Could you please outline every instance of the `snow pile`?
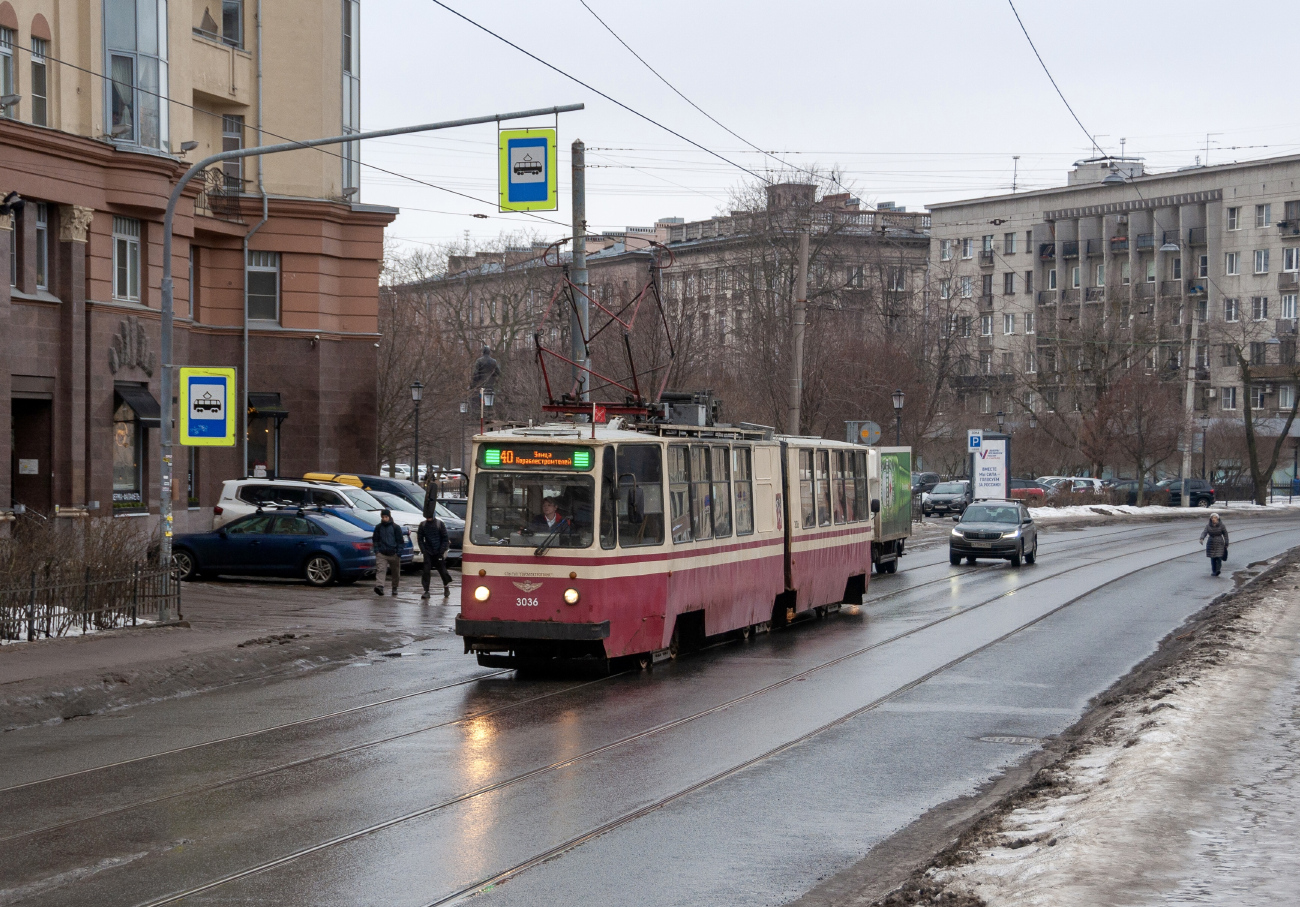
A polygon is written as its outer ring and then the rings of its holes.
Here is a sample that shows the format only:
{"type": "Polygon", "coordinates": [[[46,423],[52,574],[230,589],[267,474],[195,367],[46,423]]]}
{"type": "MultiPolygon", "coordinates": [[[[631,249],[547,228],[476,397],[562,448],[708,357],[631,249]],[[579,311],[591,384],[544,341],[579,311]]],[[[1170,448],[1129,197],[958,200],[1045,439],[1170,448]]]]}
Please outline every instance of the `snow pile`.
{"type": "Polygon", "coordinates": [[[1300,499],[1291,504],[1284,500],[1260,506],[1244,503],[1236,503],[1230,507],[1219,503],[1210,509],[1193,507],[1188,508],[1150,505],[1146,506],[1100,504],[1057,507],[1042,506],[1030,508],[1035,522],[1047,522],[1085,518],[1095,518],[1099,516],[1126,518],[1141,517],[1208,518],[1208,512],[1217,512],[1226,517],[1235,513],[1246,514],[1294,510],[1300,510],[1300,499]]]}
{"type": "Polygon", "coordinates": [[[978,829],[945,866],[926,873],[941,894],[929,894],[935,904],[954,898],[978,899],[990,905],[1138,904],[1142,903],[1291,904],[1300,885],[1300,858],[1292,838],[1300,796],[1300,715],[1293,699],[1300,682],[1300,591],[1300,571],[1292,567],[1237,614],[1217,626],[1203,627],[1180,662],[1164,670],[1143,693],[1131,695],[1091,737],[1077,743],[1055,767],[1043,771],[1007,812],[978,829]]]}

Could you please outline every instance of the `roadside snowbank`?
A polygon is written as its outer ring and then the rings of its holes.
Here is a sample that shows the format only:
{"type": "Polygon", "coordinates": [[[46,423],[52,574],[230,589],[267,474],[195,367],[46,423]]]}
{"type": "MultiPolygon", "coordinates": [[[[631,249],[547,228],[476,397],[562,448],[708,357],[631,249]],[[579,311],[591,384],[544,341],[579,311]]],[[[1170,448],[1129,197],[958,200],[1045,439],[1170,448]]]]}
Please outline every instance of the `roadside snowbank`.
{"type": "Polygon", "coordinates": [[[1074,744],[1061,761],[1043,772],[1004,809],[978,826],[925,875],[925,885],[891,895],[884,903],[1023,905],[1146,904],[1293,904],[1300,885],[1300,855],[1294,845],[1300,822],[1300,715],[1295,694],[1300,688],[1300,565],[1292,565],[1230,603],[1225,617],[1184,635],[1194,639],[1185,655],[1163,669],[1142,692],[1127,698],[1091,736],[1074,744]]]}
{"type": "Polygon", "coordinates": [[[1239,502],[1230,507],[1223,504],[1217,504],[1211,508],[1187,508],[1149,505],[1145,506],[1099,504],[1095,505],[1078,505],[1062,507],[1032,507],[1031,512],[1035,521],[1047,523],[1055,521],[1098,517],[1197,518],[1206,519],[1209,512],[1217,512],[1226,517],[1235,514],[1250,515],[1267,512],[1282,512],[1300,509],[1300,499],[1292,503],[1281,501],[1261,506],[1239,502]]]}

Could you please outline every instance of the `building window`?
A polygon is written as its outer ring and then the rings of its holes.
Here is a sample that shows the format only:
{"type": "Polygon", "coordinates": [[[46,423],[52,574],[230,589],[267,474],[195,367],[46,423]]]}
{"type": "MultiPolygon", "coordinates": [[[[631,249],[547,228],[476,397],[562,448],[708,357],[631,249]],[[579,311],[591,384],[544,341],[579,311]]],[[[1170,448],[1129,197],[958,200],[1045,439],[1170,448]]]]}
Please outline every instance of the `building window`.
{"type": "MultiPolygon", "coordinates": [[[[892,292],[904,292],[906,289],[906,272],[904,268],[900,267],[890,267],[888,273],[888,289],[892,292]]],[[[859,276],[859,282],[858,286],[861,286],[861,268],[858,268],[859,276]]]]}
{"type": "Polygon", "coordinates": [[[1081,266],[1074,266],[1071,270],[1071,284],[1072,288],[1077,289],[1081,286],[1081,266]]]}
{"type": "Polygon", "coordinates": [[[1254,250],[1254,274],[1264,274],[1268,272],[1269,268],[1269,249],[1254,250]]]}
{"type": "Polygon", "coordinates": [[[107,95],[105,101],[109,116],[109,136],[115,140],[164,150],[168,148],[167,7],[165,0],[103,0],[103,20],[109,77],[105,82],[107,95]]]}
{"type": "Polygon", "coordinates": [[[972,334],[973,318],[969,316],[961,316],[959,324],[959,332],[961,337],[969,338],[972,334]]]}
{"type": "Polygon", "coordinates": [[[1200,255],[1198,262],[1198,278],[1209,278],[1209,255],[1200,255]]]}
{"type": "Polygon", "coordinates": [[[1288,294],[1281,297],[1281,319],[1297,320],[1297,294],[1288,294]]]}
{"type": "Polygon", "coordinates": [[[1023,293],[1027,295],[1032,295],[1033,291],[1033,277],[1034,273],[1032,270],[1024,271],[1023,289],[1023,293]]]}
{"type": "Polygon", "coordinates": [[[985,375],[992,374],[992,351],[985,350],[980,352],[980,373],[985,375]]]}
{"type": "Polygon", "coordinates": [[[988,392],[982,392],[980,399],[980,412],[983,414],[989,414],[993,411],[992,404],[992,395],[988,392]]]}
{"type": "Polygon", "coordinates": [[[1251,385],[1251,404],[1253,409],[1260,410],[1264,409],[1266,404],[1266,397],[1265,386],[1261,385],[1251,385]]]}
{"type": "MultiPolygon", "coordinates": [[[[0,96],[14,94],[14,79],[13,46],[15,42],[16,34],[14,30],[0,26],[0,96]]],[[[12,117],[16,115],[16,105],[9,107],[0,107],[0,118],[7,117],[12,117]]]]}
{"type": "Polygon", "coordinates": [[[1227,210],[1227,230],[1234,231],[1240,229],[1240,207],[1229,207],[1227,210]]]}
{"type": "Polygon", "coordinates": [[[1196,302],[1196,314],[1197,320],[1201,323],[1208,322],[1209,306],[1208,298],[1202,298],[1196,302]]]}
{"type": "Polygon", "coordinates": [[[1175,280],[1179,280],[1182,278],[1181,263],[1181,258],[1177,257],[1170,259],[1170,279],[1175,280]]]}
{"type": "Polygon", "coordinates": [[[1014,334],[1016,331],[1016,315],[1009,313],[1002,316],[1002,333],[1007,334],[1014,334]]]}
{"type": "Polygon", "coordinates": [[[129,218],[113,216],[113,263],[114,273],[113,296],[117,300],[140,301],[140,248],[141,226],[140,221],[129,218]]]}
{"type": "Polygon", "coordinates": [[[1097,264],[1095,272],[1095,286],[1100,287],[1105,287],[1105,264],[1097,264]]]}
{"type": "Polygon", "coordinates": [[[1221,408],[1226,411],[1233,411],[1237,409],[1237,389],[1234,385],[1233,387],[1220,387],[1221,408]]]}
{"type": "Polygon", "coordinates": [[[864,282],[863,267],[859,265],[857,266],[848,266],[846,274],[846,286],[852,288],[861,288],[864,282]]]}
{"type": "Polygon", "coordinates": [[[236,47],[242,47],[243,21],[243,0],[222,0],[222,41],[228,45],[236,47]]]}
{"type": "Polygon", "coordinates": [[[1260,204],[1255,206],[1255,227],[1267,227],[1271,225],[1271,204],[1260,204]]]}
{"type": "Polygon", "coordinates": [[[994,237],[991,233],[982,237],[982,251],[987,252],[992,252],[993,250],[994,237]]]}
{"type": "Polygon", "coordinates": [[[973,258],[973,240],[970,238],[963,238],[961,241],[961,259],[969,259],[973,258]]]}
{"type": "Polygon", "coordinates": [[[47,66],[48,42],[43,39],[31,37],[31,82],[30,89],[32,109],[32,123],[36,125],[48,126],[48,99],[47,66]]]}
{"type": "Polygon", "coordinates": [[[1031,312],[1024,313],[1024,332],[1027,334],[1035,334],[1035,313],[1031,312]]]}
{"type": "Polygon", "coordinates": [[[48,253],[49,248],[48,237],[48,206],[44,203],[36,203],[35,208],[35,248],[36,284],[38,289],[48,289],[49,282],[48,253]]]}
{"type": "Polygon", "coordinates": [[[1120,277],[1121,285],[1128,286],[1131,282],[1131,276],[1130,261],[1126,259],[1120,261],[1120,277]]]}
{"type": "Polygon", "coordinates": [[[1014,291],[1015,276],[1014,272],[1008,272],[1003,275],[1003,294],[1009,296],[1014,294],[1015,290],[1014,291]]]}
{"type": "Polygon", "coordinates": [[[993,274],[985,274],[981,276],[981,295],[986,298],[992,297],[993,292],[993,274]]]}
{"type": "Polygon", "coordinates": [[[1152,258],[1145,261],[1145,279],[1147,283],[1155,283],[1156,279],[1156,268],[1154,259],[1152,258]]]}
{"type": "Polygon", "coordinates": [[[9,229],[10,235],[9,239],[10,251],[9,259],[10,267],[10,283],[11,287],[17,287],[17,235],[16,218],[11,215],[9,217],[9,229]]]}
{"type": "MultiPolygon", "coordinates": [[[[342,32],[343,38],[342,57],[342,89],[343,99],[342,134],[352,134],[360,131],[360,94],[359,79],[360,63],[359,0],[342,0],[342,32]]],[[[344,190],[360,188],[360,142],[349,142],[342,146],[344,190]]]]}
{"type": "Polygon", "coordinates": [[[1254,321],[1263,321],[1268,319],[1268,297],[1252,297],[1252,317],[1254,321]]]}
{"type": "Polygon", "coordinates": [[[1292,247],[1284,249],[1283,272],[1295,272],[1300,271],[1300,248],[1292,247]]]}
{"type": "Polygon", "coordinates": [[[1280,385],[1278,389],[1278,408],[1282,410],[1292,410],[1295,406],[1295,385],[1280,385]]]}
{"type": "Polygon", "coordinates": [[[981,336],[992,336],[992,314],[985,314],[980,316],[980,332],[981,336]]]}
{"type": "Polygon", "coordinates": [[[1267,346],[1264,342],[1252,341],[1249,348],[1250,362],[1251,366],[1262,366],[1266,364],[1267,360],[1267,346]]]}
{"type": "Polygon", "coordinates": [[[951,278],[941,278],[939,290],[940,298],[946,300],[951,298],[952,295],[951,278]]]}
{"type": "Polygon", "coordinates": [[[1237,322],[1239,317],[1239,300],[1235,298],[1224,298],[1224,322],[1237,322]]]}
{"type": "Polygon", "coordinates": [[[1036,351],[1030,350],[1025,353],[1025,371],[1030,374],[1035,374],[1037,370],[1036,351]]]}
{"type": "Polygon", "coordinates": [[[971,277],[967,276],[960,277],[961,283],[961,292],[962,298],[972,298],[973,294],[973,282],[971,277]]]}
{"type": "Polygon", "coordinates": [[[1016,253],[1016,234],[1012,232],[1004,234],[1003,249],[1003,254],[1008,255],[1016,253]]]}
{"type": "Polygon", "coordinates": [[[143,509],[143,493],[141,452],[143,448],[143,428],[134,411],[126,402],[120,402],[113,415],[114,429],[113,468],[113,511],[131,511],[143,509]]]}
{"type": "Polygon", "coordinates": [[[1057,290],[1057,272],[1054,268],[1048,270],[1048,290],[1057,290]]]}
{"type": "Polygon", "coordinates": [[[1235,276],[1240,274],[1240,252],[1228,252],[1225,256],[1225,274],[1228,276],[1235,276]]]}
{"type": "Polygon", "coordinates": [[[940,261],[948,261],[952,259],[952,254],[953,240],[948,239],[940,240],[940,261]]]}
{"type": "Polygon", "coordinates": [[[1002,354],[1001,373],[1005,375],[1013,374],[1015,368],[1014,361],[1015,357],[1013,352],[1007,352],[1002,354]]]}
{"type": "MultiPolygon", "coordinates": [[[[244,117],[240,115],[222,115],[222,152],[237,151],[244,149],[244,117]]],[[[236,192],[243,192],[243,159],[222,161],[226,189],[236,192]]]]}
{"type": "Polygon", "coordinates": [[[248,319],[278,321],[280,317],[280,264],[279,253],[249,250],[246,276],[248,319]]]}

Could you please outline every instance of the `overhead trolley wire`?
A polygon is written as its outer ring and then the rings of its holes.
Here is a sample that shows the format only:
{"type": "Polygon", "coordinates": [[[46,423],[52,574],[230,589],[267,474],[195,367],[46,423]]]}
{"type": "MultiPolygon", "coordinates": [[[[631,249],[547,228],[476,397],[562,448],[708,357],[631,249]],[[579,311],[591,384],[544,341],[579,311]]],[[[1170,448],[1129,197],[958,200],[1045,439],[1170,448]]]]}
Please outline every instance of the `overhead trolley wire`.
{"type": "Polygon", "coordinates": [[[1083,125],[1081,121],[1071,106],[1053,77],[1038,51],[1012,0],[1007,0],[1022,31],[1041,66],[1058,95],[1080,129],[1087,135],[1089,142],[1099,155],[1104,155],[1104,153],[1096,142],[1092,135],[1083,125]]]}

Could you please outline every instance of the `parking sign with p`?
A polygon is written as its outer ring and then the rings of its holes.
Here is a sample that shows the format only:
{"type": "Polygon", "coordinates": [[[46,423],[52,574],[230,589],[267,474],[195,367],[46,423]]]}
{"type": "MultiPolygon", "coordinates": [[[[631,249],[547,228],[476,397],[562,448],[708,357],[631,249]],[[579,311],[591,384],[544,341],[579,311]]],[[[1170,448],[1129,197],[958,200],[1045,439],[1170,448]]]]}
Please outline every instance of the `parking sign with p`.
{"type": "Polygon", "coordinates": [[[235,432],[236,370],[231,368],[182,367],[180,371],[180,444],[191,446],[235,446],[235,432]]]}

